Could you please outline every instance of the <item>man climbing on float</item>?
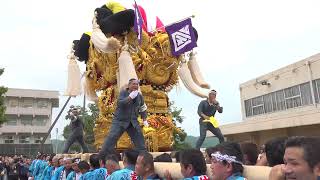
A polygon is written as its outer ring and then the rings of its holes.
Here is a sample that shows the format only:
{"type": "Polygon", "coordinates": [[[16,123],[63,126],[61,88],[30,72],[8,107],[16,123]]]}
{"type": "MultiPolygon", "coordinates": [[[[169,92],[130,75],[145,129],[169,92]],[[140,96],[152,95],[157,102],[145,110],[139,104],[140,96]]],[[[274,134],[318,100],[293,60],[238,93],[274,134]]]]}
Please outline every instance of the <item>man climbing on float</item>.
{"type": "Polygon", "coordinates": [[[219,139],[220,143],[224,141],[224,137],[221,131],[218,127],[217,122],[214,116],[217,110],[220,113],[224,112],[223,111],[223,107],[221,107],[219,103],[216,99],[216,94],[217,94],[216,90],[212,90],[210,91],[209,92],[208,97],[206,100],[202,100],[199,105],[198,108],[198,114],[200,117],[199,121],[200,129],[200,136],[196,143],[196,148],[199,149],[203,143],[206,137],[206,133],[208,129],[211,132],[219,139]]]}
{"type": "Polygon", "coordinates": [[[138,91],[139,85],[139,80],[133,78],[129,80],[128,84],[128,88],[121,91],[118,99],[118,103],[114,115],[110,131],[101,149],[100,154],[103,158],[108,152],[113,152],[115,146],[118,140],[122,134],[126,131],[130,137],[136,149],[140,151],[146,151],[145,143],[143,133],[138,121],[138,115],[140,114],[143,120],[144,126],[148,127],[147,116],[147,107],[144,101],[142,94],[138,91]]]}
{"type": "Polygon", "coordinates": [[[81,117],[81,112],[80,108],[72,106],[71,105],[70,109],[67,114],[66,119],[70,119],[71,120],[70,127],[71,132],[69,137],[66,142],[64,148],[63,153],[68,153],[70,146],[77,141],[81,145],[83,152],[84,153],[88,153],[88,148],[85,143],[84,140],[84,132],[83,134],[84,128],[84,124],[81,117]]]}

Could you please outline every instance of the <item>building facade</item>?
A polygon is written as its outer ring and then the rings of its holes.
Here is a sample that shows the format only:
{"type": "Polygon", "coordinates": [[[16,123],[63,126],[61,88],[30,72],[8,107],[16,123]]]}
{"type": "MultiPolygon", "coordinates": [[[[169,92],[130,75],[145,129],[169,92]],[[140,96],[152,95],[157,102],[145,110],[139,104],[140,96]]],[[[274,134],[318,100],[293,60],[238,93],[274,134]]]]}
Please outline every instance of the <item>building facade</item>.
{"type": "MultiPolygon", "coordinates": [[[[5,113],[7,120],[0,129],[0,154],[24,154],[29,155],[36,154],[39,150],[42,139],[47,133],[51,125],[52,115],[52,109],[59,106],[59,92],[57,91],[22,89],[17,89],[9,88],[5,96],[6,113],[5,113]]],[[[52,152],[52,146],[50,142],[50,136],[46,141],[43,147],[43,152],[52,152]]]]}
{"type": "Polygon", "coordinates": [[[221,130],[228,140],[239,141],[251,141],[261,145],[271,138],[283,136],[308,135],[320,135],[320,111],[319,107],[320,91],[320,53],[310,57],[272,72],[244,83],[239,86],[240,91],[242,118],[242,122],[221,126],[221,130]]]}

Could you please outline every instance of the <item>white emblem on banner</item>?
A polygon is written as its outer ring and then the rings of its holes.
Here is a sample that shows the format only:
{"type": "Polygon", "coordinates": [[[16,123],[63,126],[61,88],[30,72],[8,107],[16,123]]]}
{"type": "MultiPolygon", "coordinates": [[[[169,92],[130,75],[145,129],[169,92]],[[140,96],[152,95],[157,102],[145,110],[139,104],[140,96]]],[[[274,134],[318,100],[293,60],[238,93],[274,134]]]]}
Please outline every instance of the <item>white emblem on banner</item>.
{"type": "Polygon", "coordinates": [[[191,43],[191,37],[189,29],[189,25],[187,25],[185,26],[179,30],[171,34],[174,45],[175,50],[176,52],[180,50],[186,46],[187,45],[191,43]]]}

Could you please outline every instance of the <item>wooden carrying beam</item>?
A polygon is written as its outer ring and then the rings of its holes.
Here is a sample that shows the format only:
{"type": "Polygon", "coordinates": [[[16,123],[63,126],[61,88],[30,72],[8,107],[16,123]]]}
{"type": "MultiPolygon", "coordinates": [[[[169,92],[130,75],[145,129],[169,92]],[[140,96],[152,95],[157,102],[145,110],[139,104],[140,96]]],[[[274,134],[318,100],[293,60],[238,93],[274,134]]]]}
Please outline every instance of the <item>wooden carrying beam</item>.
{"type": "MultiPolygon", "coordinates": [[[[271,169],[270,167],[260,166],[244,166],[244,177],[250,180],[268,180],[269,174],[271,169]]],[[[172,163],[156,162],[154,163],[155,167],[155,171],[160,177],[164,178],[164,175],[167,169],[170,172],[173,179],[183,179],[183,177],[180,170],[180,164],[178,163],[172,163]]],[[[86,153],[87,154],[65,154],[57,155],[61,157],[74,158],[81,158],[81,160],[89,161],[90,154],[86,153]]],[[[207,174],[210,178],[211,179],[212,177],[210,168],[210,164],[207,164],[207,174]]],[[[123,165],[121,161],[119,166],[123,167],[123,165]]]]}

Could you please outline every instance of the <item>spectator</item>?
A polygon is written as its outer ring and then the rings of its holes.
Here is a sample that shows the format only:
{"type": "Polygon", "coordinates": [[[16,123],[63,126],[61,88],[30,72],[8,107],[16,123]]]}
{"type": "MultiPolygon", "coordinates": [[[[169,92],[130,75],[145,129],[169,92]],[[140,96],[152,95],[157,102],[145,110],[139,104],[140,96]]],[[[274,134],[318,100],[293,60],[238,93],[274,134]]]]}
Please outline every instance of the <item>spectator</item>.
{"type": "Polygon", "coordinates": [[[1,157],[0,160],[0,180],[6,180],[7,178],[7,174],[5,166],[4,157],[1,157]]]}
{"type": "MultiPolygon", "coordinates": [[[[153,157],[150,153],[146,152],[142,152],[144,153],[140,153],[137,159],[137,161],[135,167],[135,171],[137,176],[139,176],[143,179],[160,179],[160,177],[155,173],[154,168],[154,162],[153,157]]],[[[166,154],[165,152],[164,154],[166,154]]],[[[168,153],[167,155],[169,155],[168,153]]]]}
{"type": "Polygon", "coordinates": [[[154,162],[172,162],[172,159],[170,155],[166,153],[164,153],[154,158],[154,162]]]}
{"type": "Polygon", "coordinates": [[[285,142],[287,139],[287,137],[279,137],[281,138],[276,138],[272,139],[265,144],[265,148],[266,156],[268,163],[269,166],[272,167],[279,164],[283,164],[283,158],[285,150],[285,142]]]}
{"type": "Polygon", "coordinates": [[[26,158],[21,159],[23,158],[21,158],[18,163],[16,167],[17,167],[18,172],[19,180],[27,180],[28,178],[28,169],[29,169],[27,164],[26,163],[26,158]]]}
{"type": "MultiPolygon", "coordinates": [[[[205,160],[203,155],[201,151],[196,149],[189,149],[181,151],[180,152],[180,161],[181,173],[183,176],[185,180],[200,179],[208,179],[208,177],[206,175],[206,169],[207,171],[205,160]]],[[[167,170],[165,174],[166,179],[168,179],[168,180],[172,179],[170,172],[167,170]]]]}
{"type": "Polygon", "coordinates": [[[287,140],[285,146],[285,150],[284,159],[285,165],[278,165],[273,167],[270,173],[269,179],[272,180],[290,179],[301,180],[316,180],[320,175],[320,137],[305,137],[292,137],[287,140]]]}
{"type": "Polygon", "coordinates": [[[265,145],[263,144],[260,148],[260,150],[257,160],[256,166],[268,166],[268,162],[266,156],[265,149],[265,145]]]}
{"type": "Polygon", "coordinates": [[[5,174],[4,178],[7,179],[8,179],[8,177],[10,170],[10,166],[9,157],[6,156],[4,162],[5,174]]]}
{"type": "Polygon", "coordinates": [[[225,142],[215,146],[218,150],[218,151],[212,154],[212,162],[210,167],[212,172],[213,180],[243,180],[242,174],[244,169],[242,165],[243,156],[240,147],[239,143],[225,142]]]}
{"type": "Polygon", "coordinates": [[[249,142],[244,142],[246,143],[241,143],[240,145],[243,156],[243,163],[246,165],[256,165],[258,156],[258,148],[256,144],[249,142]]]}
{"type": "Polygon", "coordinates": [[[8,179],[11,180],[17,180],[19,179],[18,174],[18,170],[17,166],[18,162],[18,158],[16,156],[15,158],[10,160],[12,161],[8,163],[8,165],[10,169],[7,174],[8,174],[8,179]]]}

